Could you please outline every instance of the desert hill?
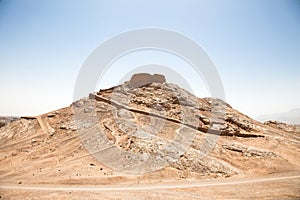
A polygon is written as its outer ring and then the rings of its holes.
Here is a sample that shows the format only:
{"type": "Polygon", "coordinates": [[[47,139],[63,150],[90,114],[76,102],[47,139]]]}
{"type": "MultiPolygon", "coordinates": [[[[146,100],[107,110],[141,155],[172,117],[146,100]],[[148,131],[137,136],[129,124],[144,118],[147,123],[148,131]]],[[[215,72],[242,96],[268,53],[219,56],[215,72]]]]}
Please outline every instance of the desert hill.
{"type": "Polygon", "coordinates": [[[211,177],[253,176],[299,170],[300,164],[300,137],[298,133],[275,126],[273,122],[264,124],[254,120],[236,110],[222,100],[209,98],[198,98],[176,85],[168,83],[162,75],[137,74],[131,80],[121,85],[90,94],[90,96],[75,102],[68,107],[38,116],[32,117],[23,117],[0,128],[0,184],[8,183],[27,184],[103,184],[134,182],[148,182],[166,179],[204,178],[211,177]]]}

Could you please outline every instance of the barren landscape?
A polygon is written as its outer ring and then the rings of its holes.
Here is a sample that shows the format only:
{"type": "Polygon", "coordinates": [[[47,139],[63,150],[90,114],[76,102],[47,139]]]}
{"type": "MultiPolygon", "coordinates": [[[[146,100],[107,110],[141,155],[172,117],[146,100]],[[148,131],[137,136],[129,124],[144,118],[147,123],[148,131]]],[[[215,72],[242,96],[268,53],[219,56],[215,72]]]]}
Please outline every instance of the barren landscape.
{"type": "Polygon", "coordinates": [[[165,77],[161,75],[137,74],[129,81],[109,89],[101,90],[73,103],[68,107],[37,116],[25,116],[4,124],[0,129],[0,197],[6,199],[150,199],[300,199],[300,194],[300,127],[273,121],[261,123],[236,110],[222,100],[210,98],[198,98],[176,85],[166,82],[165,77]]]}

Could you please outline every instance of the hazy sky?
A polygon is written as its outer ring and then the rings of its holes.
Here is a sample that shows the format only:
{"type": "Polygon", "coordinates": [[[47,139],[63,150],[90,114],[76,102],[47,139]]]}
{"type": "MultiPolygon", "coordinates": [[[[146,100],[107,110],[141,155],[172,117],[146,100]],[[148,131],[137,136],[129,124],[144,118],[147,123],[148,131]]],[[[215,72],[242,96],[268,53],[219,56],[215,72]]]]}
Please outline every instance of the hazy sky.
{"type": "MultiPolygon", "coordinates": [[[[0,5],[0,86],[1,95],[0,106],[0,115],[36,115],[66,106],[72,102],[74,86],[79,70],[90,53],[104,41],[122,32],[145,27],[156,27],[174,30],[186,35],[202,46],[215,64],[223,82],[227,102],[237,109],[253,117],[260,114],[283,112],[300,106],[300,0],[227,0],[211,1],[187,0],[183,1],[169,0],[130,0],[126,1],[104,0],[93,1],[65,0],[1,0],[0,5]]],[[[179,72],[183,70],[188,81],[189,68],[177,58],[160,53],[150,51],[130,55],[116,63],[107,77],[112,86],[134,67],[143,64],[162,63],[168,65],[174,64],[174,70],[179,72]]],[[[199,96],[207,96],[201,84],[194,80],[190,82],[194,92],[199,96]]]]}

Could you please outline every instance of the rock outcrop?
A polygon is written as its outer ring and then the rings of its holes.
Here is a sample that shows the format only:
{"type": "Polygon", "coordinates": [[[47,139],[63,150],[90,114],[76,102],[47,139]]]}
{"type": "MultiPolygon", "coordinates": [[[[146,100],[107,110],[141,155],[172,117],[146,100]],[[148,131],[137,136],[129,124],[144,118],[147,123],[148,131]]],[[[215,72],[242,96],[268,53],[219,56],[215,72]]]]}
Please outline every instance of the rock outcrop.
{"type": "Polygon", "coordinates": [[[281,122],[277,121],[270,120],[263,123],[272,127],[277,128],[281,130],[293,133],[299,133],[300,135],[300,125],[294,125],[281,122]]]}

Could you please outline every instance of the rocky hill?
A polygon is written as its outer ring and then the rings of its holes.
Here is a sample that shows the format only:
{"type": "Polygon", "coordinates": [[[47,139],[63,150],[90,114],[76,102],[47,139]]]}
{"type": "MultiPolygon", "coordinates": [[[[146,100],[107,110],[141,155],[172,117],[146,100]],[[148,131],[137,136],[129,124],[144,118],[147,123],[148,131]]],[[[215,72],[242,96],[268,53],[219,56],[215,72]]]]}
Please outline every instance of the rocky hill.
{"type": "Polygon", "coordinates": [[[176,85],[165,82],[165,78],[161,75],[137,74],[131,80],[121,85],[95,93],[91,93],[89,97],[80,100],[65,108],[35,117],[23,117],[0,128],[0,183],[57,184],[105,184],[118,182],[144,182],[165,179],[219,177],[242,176],[255,176],[265,174],[299,170],[300,163],[300,136],[289,130],[275,126],[271,123],[260,123],[239,112],[223,101],[217,99],[196,97],[176,85]]]}

